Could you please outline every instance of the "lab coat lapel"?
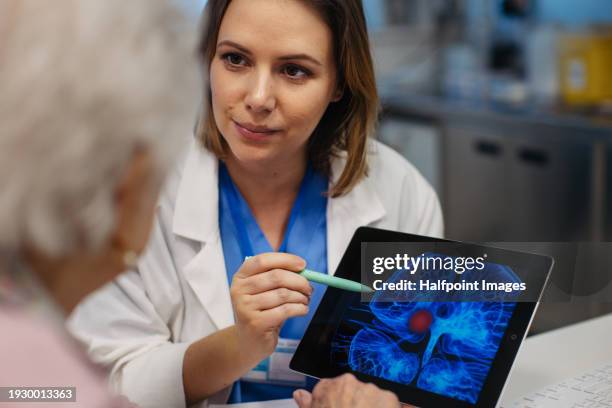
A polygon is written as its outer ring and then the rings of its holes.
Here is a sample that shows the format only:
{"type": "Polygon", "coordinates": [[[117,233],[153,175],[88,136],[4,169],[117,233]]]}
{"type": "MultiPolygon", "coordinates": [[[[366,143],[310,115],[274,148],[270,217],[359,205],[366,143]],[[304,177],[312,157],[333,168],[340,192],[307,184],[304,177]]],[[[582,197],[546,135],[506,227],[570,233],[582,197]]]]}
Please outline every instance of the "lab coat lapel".
{"type": "Polygon", "coordinates": [[[200,252],[185,266],[184,270],[185,278],[195,293],[215,325],[219,330],[234,324],[234,319],[229,286],[227,279],[224,259],[220,237],[218,236],[216,240],[203,243],[200,252]]]}
{"type": "MultiPolygon", "coordinates": [[[[343,196],[329,199],[327,209],[327,244],[328,272],[333,275],[356,229],[362,226],[370,225],[384,217],[386,213],[371,178],[367,177],[359,182],[349,193],[343,196]]],[[[346,162],[344,155],[333,160],[332,165],[332,177],[333,183],[339,178],[346,162]]]]}
{"type": "Polygon", "coordinates": [[[194,141],[187,158],[183,172],[176,200],[173,224],[173,232],[178,235],[201,243],[201,250],[183,268],[185,278],[218,330],[234,324],[233,310],[231,300],[218,224],[218,162],[217,158],[194,141]]]}

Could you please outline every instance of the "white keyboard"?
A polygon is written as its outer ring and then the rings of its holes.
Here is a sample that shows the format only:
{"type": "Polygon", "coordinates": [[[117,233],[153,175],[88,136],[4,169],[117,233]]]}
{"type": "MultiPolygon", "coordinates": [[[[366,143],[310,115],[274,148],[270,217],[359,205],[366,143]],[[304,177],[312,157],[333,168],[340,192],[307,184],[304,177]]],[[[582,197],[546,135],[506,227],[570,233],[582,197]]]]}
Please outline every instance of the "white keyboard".
{"type": "Polygon", "coordinates": [[[603,366],[578,376],[550,386],[514,401],[511,405],[507,405],[506,408],[579,408],[612,408],[612,363],[603,366]]]}

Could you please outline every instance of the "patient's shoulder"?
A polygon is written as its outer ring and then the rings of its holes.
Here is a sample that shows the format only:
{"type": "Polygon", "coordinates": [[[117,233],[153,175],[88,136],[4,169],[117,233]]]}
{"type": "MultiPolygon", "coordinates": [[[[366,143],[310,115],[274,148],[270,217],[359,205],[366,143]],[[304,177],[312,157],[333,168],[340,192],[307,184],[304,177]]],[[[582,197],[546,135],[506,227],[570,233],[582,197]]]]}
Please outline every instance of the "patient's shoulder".
{"type": "Polygon", "coordinates": [[[23,387],[76,387],[78,402],[74,407],[117,407],[130,406],[112,397],[106,385],[105,371],[89,361],[84,352],[63,328],[18,308],[0,307],[0,325],[2,332],[0,339],[0,360],[2,364],[0,371],[0,384],[23,387]]]}

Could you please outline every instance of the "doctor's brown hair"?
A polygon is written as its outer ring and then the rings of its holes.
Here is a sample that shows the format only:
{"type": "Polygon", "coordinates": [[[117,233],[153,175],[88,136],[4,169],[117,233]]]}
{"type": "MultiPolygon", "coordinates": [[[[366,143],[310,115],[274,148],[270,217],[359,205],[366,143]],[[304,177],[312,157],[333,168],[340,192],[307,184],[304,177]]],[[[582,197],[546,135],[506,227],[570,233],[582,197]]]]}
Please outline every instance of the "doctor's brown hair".
{"type": "MultiPolygon", "coordinates": [[[[334,57],[337,71],[338,88],[342,91],[341,100],[330,104],[308,141],[308,159],[314,168],[329,177],[331,173],[331,159],[346,151],[346,164],[342,172],[328,192],[334,198],[348,193],[367,173],[367,139],[374,131],[379,110],[379,102],[365,18],[361,0],[302,0],[318,12],[332,32],[334,57]]],[[[199,53],[207,72],[215,55],[218,35],[223,17],[231,0],[209,0],[204,13],[202,24],[203,29],[199,47],[199,53]]],[[[196,135],[202,144],[220,158],[225,157],[229,148],[217,127],[213,116],[210,86],[207,88],[203,103],[203,110],[196,129],[196,135]]]]}

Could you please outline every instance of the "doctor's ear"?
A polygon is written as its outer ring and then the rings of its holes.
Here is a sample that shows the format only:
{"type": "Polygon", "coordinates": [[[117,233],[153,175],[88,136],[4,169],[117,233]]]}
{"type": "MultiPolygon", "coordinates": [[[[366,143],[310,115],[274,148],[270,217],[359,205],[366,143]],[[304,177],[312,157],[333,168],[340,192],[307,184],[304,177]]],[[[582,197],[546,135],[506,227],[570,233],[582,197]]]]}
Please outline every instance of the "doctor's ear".
{"type": "Polygon", "coordinates": [[[332,97],[331,101],[333,102],[337,102],[341,100],[343,96],[344,92],[344,88],[337,88],[332,97]]]}

